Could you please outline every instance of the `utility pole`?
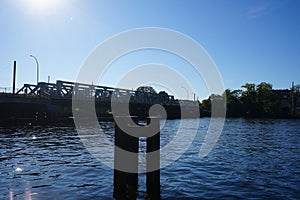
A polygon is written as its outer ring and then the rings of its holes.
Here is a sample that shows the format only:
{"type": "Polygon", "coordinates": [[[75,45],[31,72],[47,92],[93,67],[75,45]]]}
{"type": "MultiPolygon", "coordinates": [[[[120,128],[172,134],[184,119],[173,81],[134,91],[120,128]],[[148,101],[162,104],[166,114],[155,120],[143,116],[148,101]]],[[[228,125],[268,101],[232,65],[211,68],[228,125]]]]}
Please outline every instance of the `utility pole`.
{"type": "Polygon", "coordinates": [[[295,117],[295,108],[294,95],[294,81],[292,81],[292,92],[291,90],[292,94],[291,93],[292,100],[292,116],[295,117]]]}
{"type": "Polygon", "coordinates": [[[15,94],[15,89],[16,75],[16,61],[14,61],[13,70],[13,92],[12,90],[13,94],[15,94]]]}

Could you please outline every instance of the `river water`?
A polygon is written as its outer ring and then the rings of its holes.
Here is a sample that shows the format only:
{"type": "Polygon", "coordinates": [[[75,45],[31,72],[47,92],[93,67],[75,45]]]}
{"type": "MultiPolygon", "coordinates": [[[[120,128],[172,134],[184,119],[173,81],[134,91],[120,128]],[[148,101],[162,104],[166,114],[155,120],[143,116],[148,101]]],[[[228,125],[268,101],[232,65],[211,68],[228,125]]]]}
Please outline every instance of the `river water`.
{"type": "MultiPolygon", "coordinates": [[[[248,119],[227,119],[222,133],[217,143],[211,152],[205,158],[199,158],[199,150],[209,123],[210,118],[201,118],[196,137],[186,152],[175,162],[161,170],[161,199],[218,199],[222,198],[231,199],[300,199],[300,120],[248,119]]],[[[74,127],[34,127],[0,128],[0,199],[112,199],[113,189],[113,170],[103,164],[92,156],[82,143],[74,127]]],[[[172,137],[181,120],[167,120],[161,132],[161,145],[165,145],[172,137]]],[[[139,179],[138,199],[143,199],[145,194],[145,174],[140,174],[139,179]]],[[[114,123],[105,121],[102,126],[112,137],[114,130],[114,123]]]]}

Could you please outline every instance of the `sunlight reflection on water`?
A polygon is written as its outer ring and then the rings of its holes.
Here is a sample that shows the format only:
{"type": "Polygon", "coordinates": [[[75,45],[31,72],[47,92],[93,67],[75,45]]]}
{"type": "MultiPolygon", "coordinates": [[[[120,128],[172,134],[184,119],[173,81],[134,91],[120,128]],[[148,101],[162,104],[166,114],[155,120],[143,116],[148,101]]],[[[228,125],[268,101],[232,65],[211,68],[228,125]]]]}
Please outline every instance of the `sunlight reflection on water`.
{"type": "MultiPolygon", "coordinates": [[[[263,198],[286,199],[299,199],[300,180],[299,182],[300,172],[300,126],[298,120],[227,119],[222,135],[213,150],[207,157],[199,158],[199,150],[209,122],[209,118],[202,118],[200,122],[197,136],[190,148],[176,162],[161,170],[161,193],[163,199],[170,199],[227,198],[263,198]]],[[[12,129],[0,128],[0,199],[111,199],[113,190],[113,170],[103,165],[90,154],[82,144],[74,128],[70,127],[19,127],[12,129]]],[[[174,137],[173,133],[178,125],[178,120],[168,120],[161,132],[161,147],[165,145],[174,137]]],[[[138,200],[144,198],[146,181],[142,173],[139,178],[138,200]]],[[[102,123],[103,128],[113,141],[113,123],[102,123]]],[[[145,142],[141,140],[141,147],[140,152],[144,152],[145,142]]],[[[140,160],[140,164],[144,164],[144,160],[140,160]]]]}

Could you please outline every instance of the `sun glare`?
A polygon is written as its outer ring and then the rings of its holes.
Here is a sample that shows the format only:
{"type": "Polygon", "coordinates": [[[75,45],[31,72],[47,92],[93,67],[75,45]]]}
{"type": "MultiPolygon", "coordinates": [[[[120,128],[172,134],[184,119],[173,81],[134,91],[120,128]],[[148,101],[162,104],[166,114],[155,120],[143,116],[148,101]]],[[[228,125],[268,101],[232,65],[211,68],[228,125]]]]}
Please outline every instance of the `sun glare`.
{"type": "Polygon", "coordinates": [[[31,11],[42,13],[48,12],[52,11],[52,10],[57,8],[58,4],[62,1],[58,0],[25,0],[24,2],[33,10],[31,11]]]}

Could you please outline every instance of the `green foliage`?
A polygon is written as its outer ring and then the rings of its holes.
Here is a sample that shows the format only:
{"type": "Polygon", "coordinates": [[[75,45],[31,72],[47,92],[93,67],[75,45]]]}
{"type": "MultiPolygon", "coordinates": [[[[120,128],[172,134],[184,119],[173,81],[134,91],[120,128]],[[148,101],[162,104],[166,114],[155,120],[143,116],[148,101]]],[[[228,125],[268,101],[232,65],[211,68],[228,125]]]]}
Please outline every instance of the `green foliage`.
{"type": "Polygon", "coordinates": [[[265,116],[271,115],[274,109],[274,95],[272,87],[272,85],[268,83],[262,82],[257,87],[257,108],[260,115],[265,116]]]}
{"type": "MultiPolygon", "coordinates": [[[[227,115],[229,117],[242,117],[246,116],[251,117],[277,117],[279,110],[279,101],[280,97],[274,91],[270,83],[263,82],[257,85],[253,83],[246,83],[242,86],[241,86],[243,90],[234,90],[226,89],[223,94],[223,97],[226,97],[227,115]]],[[[213,94],[207,99],[202,101],[202,109],[205,111],[209,111],[212,104],[212,100],[218,96],[213,94]]]]}
{"type": "Polygon", "coordinates": [[[210,98],[203,100],[201,106],[202,104],[202,109],[209,111],[211,111],[211,102],[210,98]]]}
{"type": "Polygon", "coordinates": [[[200,112],[201,111],[200,115],[203,116],[210,116],[211,110],[211,101],[210,96],[209,98],[202,101],[200,109],[201,108],[200,112]]]}
{"type": "Polygon", "coordinates": [[[242,90],[235,90],[231,91],[230,89],[226,89],[223,95],[224,96],[226,96],[227,112],[227,116],[237,117],[241,115],[243,113],[243,109],[241,100],[240,100],[242,92],[242,90]]]}

